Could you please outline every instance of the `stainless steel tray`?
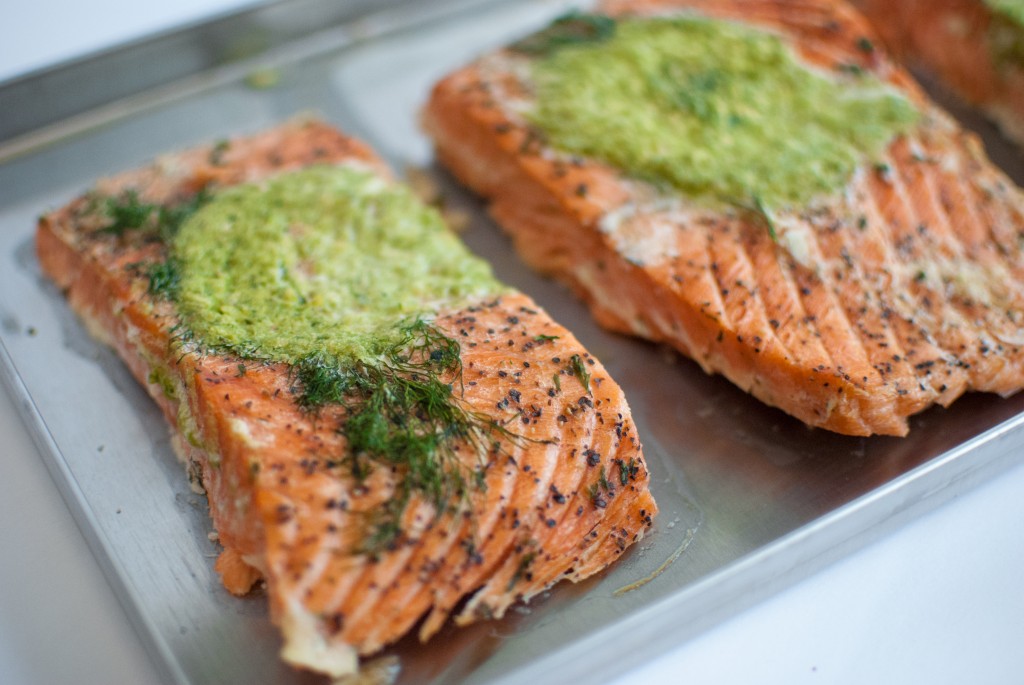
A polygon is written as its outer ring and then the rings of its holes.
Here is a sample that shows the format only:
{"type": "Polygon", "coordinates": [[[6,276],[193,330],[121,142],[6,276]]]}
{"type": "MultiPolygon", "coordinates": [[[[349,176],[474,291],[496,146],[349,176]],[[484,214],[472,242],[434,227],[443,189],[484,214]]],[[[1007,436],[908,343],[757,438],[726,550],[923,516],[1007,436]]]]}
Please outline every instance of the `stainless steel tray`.
{"type": "MultiPolygon", "coordinates": [[[[434,80],[475,55],[539,26],[571,3],[534,0],[513,3],[482,0],[399,2],[292,0],[267,5],[125,47],[0,86],[0,373],[18,402],[56,482],[129,614],[170,683],[284,683],[319,682],[278,663],[279,640],[262,598],[235,599],[223,591],[211,566],[216,553],[204,500],[190,492],[159,412],[111,351],[92,341],[56,291],[41,276],[32,251],[35,216],[86,189],[96,177],[128,169],[164,151],[260,128],[310,110],[369,141],[400,170],[411,164],[430,168],[449,199],[474,217],[465,239],[475,251],[491,260],[500,278],[531,294],[602,359],[627,393],[646,448],[661,513],[650,536],[609,572],[578,586],[563,585],[503,620],[460,630],[448,627],[425,648],[409,638],[388,651],[402,657],[401,683],[563,683],[576,678],[600,683],[646,660],[1024,458],[1024,394],[1006,400],[977,394],[915,418],[908,438],[849,438],[809,429],[659,347],[600,331],[566,290],[531,273],[511,256],[510,246],[478,202],[432,165],[429,144],[416,127],[416,113],[434,80]],[[683,553],[648,583],[626,593],[617,590],[653,574],[681,548],[683,553]],[[253,88],[253,73],[275,84],[270,88],[253,88]]],[[[1019,182],[1024,179],[1024,159],[981,122],[959,111],[969,125],[985,134],[992,154],[1019,182]]]]}

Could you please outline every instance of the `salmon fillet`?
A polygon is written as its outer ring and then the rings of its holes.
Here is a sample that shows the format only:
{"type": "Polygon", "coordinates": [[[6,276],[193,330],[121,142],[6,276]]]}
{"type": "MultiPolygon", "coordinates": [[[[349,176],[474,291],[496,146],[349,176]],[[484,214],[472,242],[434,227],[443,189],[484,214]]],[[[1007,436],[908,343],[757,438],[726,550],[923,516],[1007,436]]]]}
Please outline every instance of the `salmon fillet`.
{"type": "MultiPolygon", "coordinates": [[[[43,270],[66,293],[69,303],[95,335],[113,346],[159,405],[173,429],[173,443],[196,485],[205,490],[223,551],[215,566],[229,592],[244,594],[263,577],[273,619],[284,633],[283,658],[295,665],[336,676],[354,671],[358,655],[370,655],[418,626],[425,641],[457,610],[456,624],[501,617],[512,603],[530,599],[563,578],[576,582],[602,570],[645,534],[657,509],[648,489],[648,473],[626,400],[600,363],[526,295],[510,290],[486,299],[444,302],[427,315],[435,329],[457,342],[458,360],[443,372],[454,402],[491,429],[475,436],[457,434],[449,451],[476,480],[452,506],[443,506],[424,494],[414,493],[392,523],[398,528],[385,544],[373,547],[366,538],[376,515],[399,495],[407,465],[371,466],[349,448],[346,427],[354,413],[353,406],[327,405],[314,412],[296,402],[296,373],[284,364],[213,352],[179,335],[181,321],[175,302],[152,294],[153,282],[138,265],[167,263],[168,245],[145,230],[110,231],[110,216],[96,215],[97,198],[122,197],[128,192],[171,213],[206,193],[263,180],[313,165],[357,164],[387,178],[383,164],[366,146],[317,121],[292,122],[251,137],[161,157],[154,165],[100,181],[90,193],[39,219],[36,250],[43,270]]],[[[427,354],[429,349],[410,349],[408,360],[427,354]]]]}
{"type": "Polygon", "coordinates": [[[752,212],[715,210],[640,180],[603,161],[554,149],[523,113],[531,104],[530,55],[509,48],[484,56],[437,82],[421,118],[441,160],[461,181],[488,200],[490,211],[528,264],[569,284],[606,328],[670,344],[711,373],[720,373],[744,390],[810,425],[849,435],[906,434],[909,417],[934,404],[948,405],[968,389],[1010,395],[1022,388],[1024,353],[1024,194],[985,157],[979,141],[933,104],[905,72],[884,55],[866,21],[845,3],[826,0],[635,0],[603,3],[599,11],[613,17],[687,14],[751,25],[779,34],[805,64],[824,70],[857,69],[900,91],[921,113],[912,129],[895,137],[877,158],[861,163],[843,189],[802,208],[780,210],[767,219],[752,212]]]}
{"type": "Polygon", "coordinates": [[[911,64],[933,73],[965,100],[981,108],[998,124],[1005,134],[1024,145],[1024,5],[1016,18],[1009,12],[999,10],[998,4],[981,0],[856,0],[855,4],[870,20],[890,51],[911,64]]]}

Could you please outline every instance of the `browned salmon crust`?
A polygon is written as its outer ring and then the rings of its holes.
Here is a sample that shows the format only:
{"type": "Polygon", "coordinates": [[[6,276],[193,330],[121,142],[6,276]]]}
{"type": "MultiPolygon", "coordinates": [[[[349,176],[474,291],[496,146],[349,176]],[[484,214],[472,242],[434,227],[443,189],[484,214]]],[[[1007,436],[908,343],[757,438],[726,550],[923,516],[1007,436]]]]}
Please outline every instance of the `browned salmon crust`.
{"type": "Polygon", "coordinates": [[[530,89],[509,63],[529,58],[499,50],[449,75],[435,86],[422,118],[440,159],[459,179],[489,200],[491,214],[511,235],[517,250],[529,264],[566,282],[588,303],[598,321],[610,329],[669,343],[712,373],[721,373],[741,388],[811,425],[850,435],[906,434],[910,416],[934,404],[948,405],[968,389],[1013,394],[1024,385],[1024,194],[986,159],[979,142],[927,99],[908,74],[875,48],[875,35],[865,20],[845,3],[826,0],[639,0],[603,3],[601,10],[611,15],[643,15],[683,11],[770,28],[784,37],[807,63],[828,69],[853,64],[900,89],[923,112],[919,126],[894,140],[879,160],[859,168],[843,192],[800,211],[778,212],[774,236],[750,213],[710,211],[679,197],[644,203],[660,192],[599,161],[564,155],[550,148],[520,113],[530,89]]]}
{"type": "Polygon", "coordinates": [[[1024,146],[1024,26],[1017,26],[1008,18],[1002,18],[981,0],[856,0],[854,4],[868,17],[891,52],[913,65],[933,73],[965,100],[980,107],[997,123],[1007,136],[1024,146]]]}
{"type": "MultiPolygon", "coordinates": [[[[153,298],[135,263],[165,259],[166,246],[125,233],[122,237],[100,232],[87,219],[85,196],[39,219],[37,253],[44,272],[64,290],[72,307],[95,333],[115,347],[173,425],[175,447],[208,494],[213,521],[225,550],[216,565],[229,591],[242,594],[264,576],[273,617],[285,634],[284,658],[295,664],[336,675],[352,669],[357,654],[370,654],[403,636],[422,618],[420,638],[431,637],[461,601],[460,624],[502,615],[513,602],[531,598],[564,577],[576,582],[603,569],[646,532],[656,511],[638,438],[621,390],[576,339],[523,294],[513,292],[491,300],[457,304],[436,313],[435,326],[461,343],[463,405],[508,426],[500,448],[483,454],[465,444],[457,448],[459,457],[476,467],[481,457],[487,460],[486,487],[473,491],[461,512],[438,514],[427,501],[414,498],[402,517],[400,542],[373,557],[358,553],[369,513],[391,496],[401,474],[379,467],[361,484],[337,464],[346,455],[345,439],[336,427],[346,419],[341,408],[310,415],[296,405],[288,369],[172,345],[172,331],[178,320],[173,304],[153,298]],[[572,368],[573,357],[587,372],[572,368]]],[[[387,173],[367,147],[318,122],[296,122],[220,147],[206,147],[162,158],[155,165],[99,182],[96,191],[110,196],[134,188],[145,202],[164,203],[190,198],[200,190],[258,180],[313,164],[357,161],[387,173]]]]}

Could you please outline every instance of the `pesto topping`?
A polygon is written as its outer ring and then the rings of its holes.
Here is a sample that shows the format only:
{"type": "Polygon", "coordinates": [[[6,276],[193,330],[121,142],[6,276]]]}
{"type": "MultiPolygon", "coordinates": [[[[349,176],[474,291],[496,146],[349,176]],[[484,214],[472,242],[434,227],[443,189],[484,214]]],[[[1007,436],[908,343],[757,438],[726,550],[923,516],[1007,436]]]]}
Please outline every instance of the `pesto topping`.
{"type": "Polygon", "coordinates": [[[180,274],[176,298],[183,321],[203,344],[238,354],[294,363],[315,353],[341,360],[371,361],[402,337],[398,324],[428,312],[435,304],[497,293],[502,289],[484,262],[470,255],[462,243],[444,225],[438,212],[420,203],[406,188],[390,184],[369,172],[347,167],[317,167],[275,177],[262,184],[225,189],[184,223],[170,246],[180,274]]]}
{"type": "Polygon", "coordinates": [[[747,206],[801,204],[842,187],[865,156],[879,153],[890,140],[918,120],[914,105],[874,77],[837,66],[833,74],[803,65],[777,35],[732,23],[692,17],[617,20],[613,37],[564,45],[533,60],[531,70],[536,103],[527,116],[558,150],[602,159],[634,176],[702,200],[747,206]]]}

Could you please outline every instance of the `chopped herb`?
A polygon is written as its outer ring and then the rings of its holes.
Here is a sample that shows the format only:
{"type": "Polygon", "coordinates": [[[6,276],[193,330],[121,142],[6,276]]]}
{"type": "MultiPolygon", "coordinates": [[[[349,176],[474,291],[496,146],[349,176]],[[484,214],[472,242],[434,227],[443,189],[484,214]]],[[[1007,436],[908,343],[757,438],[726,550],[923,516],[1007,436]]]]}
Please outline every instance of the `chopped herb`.
{"type": "Polygon", "coordinates": [[[556,19],[545,29],[511,45],[510,50],[530,55],[549,55],[566,47],[583,44],[604,42],[614,35],[616,28],[616,21],[608,16],[572,11],[556,19]]]}
{"type": "Polygon", "coordinates": [[[535,552],[528,552],[522,556],[516,569],[507,586],[507,591],[511,591],[516,584],[524,577],[529,577],[528,570],[536,556],[535,552]]]}
{"type": "Polygon", "coordinates": [[[561,392],[561,386],[559,374],[555,373],[557,374],[553,374],[552,379],[556,392],[561,392]]]}
{"type": "Polygon", "coordinates": [[[151,264],[146,270],[146,275],[149,279],[148,292],[155,297],[173,301],[177,298],[180,288],[180,265],[174,257],[169,257],[165,261],[151,264]]]}
{"type": "Polygon", "coordinates": [[[199,209],[210,201],[213,195],[209,189],[205,187],[184,202],[160,207],[157,213],[157,221],[156,228],[160,237],[165,243],[169,243],[177,233],[183,223],[199,209]]]}
{"type": "Polygon", "coordinates": [[[619,479],[620,485],[624,486],[627,485],[628,481],[635,479],[639,471],[639,467],[635,458],[630,458],[628,465],[624,460],[616,459],[615,462],[619,468],[619,479]]]}
{"type": "Polygon", "coordinates": [[[107,217],[109,221],[98,232],[120,236],[130,230],[142,230],[154,232],[165,243],[170,241],[186,219],[211,199],[211,193],[205,188],[185,201],[169,205],[164,205],[142,202],[134,189],[129,189],[117,196],[103,198],[94,209],[107,217]]]}
{"type": "Polygon", "coordinates": [[[101,232],[120,236],[127,230],[142,228],[148,221],[155,209],[156,205],[140,202],[137,191],[129,189],[116,198],[112,197],[103,199],[102,211],[110,218],[110,223],[99,230],[101,232]]]}
{"type": "Polygon", "coordinates": [[[590,374],[586,369],[581,357],[577,354],[573,354],[570,359],[570,367],[573,373],[587,392],[590,393],[590,374]]]}
{"type": "Polygon", "coordinates": [[[219,140],[212,148],[207,159],[211,165],[218,166],[222,165],[224,156],[230,148],[230,142],[227,140],[219,140]]]}
{"type": "Polygon", "coordinates": [[[619,483],[623,486],[627,485],[629,478],[629,472],[628,468],[623,460],[619,459],[615,459],[614,462],[618,466],[619,470],[619,483]]]}
{"type": "Polygon", "coordinates": [[[860,37],[857,42],[857,48],[863,52],[869,54],[875,51],[875,47],[872,41],[866,37],[860,37]]]}
{"type": "Polygon", "coordinates": [[[559,336],[541,334],[534,337],[533,341],[540,342],[544,342],[558,340],[559,336]]]}

